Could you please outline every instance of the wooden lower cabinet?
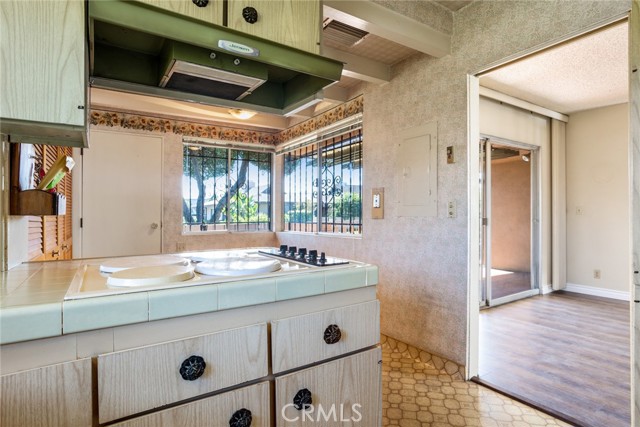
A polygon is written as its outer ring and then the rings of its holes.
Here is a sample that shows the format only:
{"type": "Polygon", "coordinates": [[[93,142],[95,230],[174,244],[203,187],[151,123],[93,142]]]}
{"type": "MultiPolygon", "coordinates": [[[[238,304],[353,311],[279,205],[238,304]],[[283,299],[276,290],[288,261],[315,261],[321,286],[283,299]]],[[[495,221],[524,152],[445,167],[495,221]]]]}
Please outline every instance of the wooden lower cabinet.
{"type": "Polygon", "coordinates": [[[112,425],[110,427],[198,427],[204,426],[221,427],[245,427],[249,425],[253,427],[270,427],[270,405],[269,382],[263,382],[254,385],[245,387],[193,402],[157,412],[112,425]],[[251,424],[246,423],[249,415],[251,419],[251,424]]]}
{"type": "Polygon", "coordinates": [[[368,302],[272,321],[271,328],[273,362],[273,370],[275,374],[297,368],[375,345],[380,341],[379,318],[379,302],[376,300],[368,302]],[[339,333],[334,342],[327,342],[331,327],[339,333]]]}
{"type": "Polygon", "coordinates": [[[0,377],[0,426],[7,427],[90,427],[92,423],[92,388],[91,359],[87,358],[65,363],[57,364],[6,375],[0,377]]]}
{"type": "Polygon", "coordinates": [[[348,426],[373,427],[381,425],[381,382],[382,356],[380,347],[366,351],[276,378],[275,404],[277,427],[308,426],[348,426]],[[304,409],[299,398],[306,394],[311,396],[311,406],[304,409]]]}
{"type": "Polygon", "coordinates": [[[202,395],[268,376],[267,331],[266,322],[255,325],[149,346],[100,355],[97,364],[99,422],[104,423],[202,395]]]}

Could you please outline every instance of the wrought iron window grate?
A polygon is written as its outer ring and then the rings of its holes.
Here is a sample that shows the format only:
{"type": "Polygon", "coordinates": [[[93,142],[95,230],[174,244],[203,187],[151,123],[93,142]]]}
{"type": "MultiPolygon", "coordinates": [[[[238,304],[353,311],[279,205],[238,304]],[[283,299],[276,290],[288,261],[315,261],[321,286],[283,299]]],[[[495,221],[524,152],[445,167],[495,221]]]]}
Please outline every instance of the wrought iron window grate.
{"type": "Polygon", "coordinates": [[[362,130],[358,129],[295,149],[284,154],[284,220],[285,230],[292,231],[339,233],[357,235],[362,234],[362,130]]]}
{"type": "Polygon", "coordinates": [[[272,154],[247,150],[223,148],[185,142],[183,149],[182,209],[183,215],[183,232],[208,231],[251,231],[270,230],[272,205],[271,187],[272,154]]]}

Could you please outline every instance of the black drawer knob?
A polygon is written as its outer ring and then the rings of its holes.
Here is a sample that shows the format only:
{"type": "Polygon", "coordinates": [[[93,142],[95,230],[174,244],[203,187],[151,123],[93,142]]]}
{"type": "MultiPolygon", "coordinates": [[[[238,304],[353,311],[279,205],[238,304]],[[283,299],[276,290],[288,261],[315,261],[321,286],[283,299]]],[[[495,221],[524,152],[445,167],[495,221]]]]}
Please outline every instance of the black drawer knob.
{"type": "Polygon", "coordinates": [[[324,332],[324,336],[323,336],[325,343],[330,344],[334,344],[340,341],[341,337],[341,331],[340,329],[337,325],[333,324],[327,327],[324,332]]]}
{"type": "Polygon", "coordinates": [[[256,9],[252,7],[244,7],[242,11],[242,15],[246,22],[252,24],[253,24],[258,21],[258,13],[256,9]]]}
{"type": "Polygon", "coordinates": [[[252,415],[251,411],[245,408],[242,408],[234,413],[230,419],[229,424],[230,427],[250,427],[252,420],[252,415]]]}
{"type": "Polygon", "coordinates": [[[180,369],[180,374],[184,380],[193,381],[197,379],[202,376],[206,368],[206,364],[203,358],[199,356],[193,355],[188,358],[182,362],[180,369]]]}
{"type": "Polygon", "coordinates": [[[305,388],[298,391],[294,397],[293,402],[295,409],[300,410],[309,408],[312,404],[312,397],[311,392],[305,388]]]}
{"type": "Polygon", "coordinates": [[[192,0],[193,3],[198,7],[205,7],[208,5],[209,1],[210,0],[192,0]]]}

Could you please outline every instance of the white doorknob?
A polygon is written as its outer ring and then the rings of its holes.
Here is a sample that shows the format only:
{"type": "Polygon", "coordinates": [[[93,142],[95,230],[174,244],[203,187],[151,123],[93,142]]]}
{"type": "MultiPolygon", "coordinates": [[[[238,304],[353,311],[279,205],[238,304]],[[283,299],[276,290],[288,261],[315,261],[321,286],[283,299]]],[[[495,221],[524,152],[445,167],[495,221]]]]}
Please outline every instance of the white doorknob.
{"type": "Polygon", "coordinates": [[[151,229],[155,229],[154,230],[158,228],[159,224],[158,226],[158,223],[155,223],[155,222],[151,224],[151,229]]]}

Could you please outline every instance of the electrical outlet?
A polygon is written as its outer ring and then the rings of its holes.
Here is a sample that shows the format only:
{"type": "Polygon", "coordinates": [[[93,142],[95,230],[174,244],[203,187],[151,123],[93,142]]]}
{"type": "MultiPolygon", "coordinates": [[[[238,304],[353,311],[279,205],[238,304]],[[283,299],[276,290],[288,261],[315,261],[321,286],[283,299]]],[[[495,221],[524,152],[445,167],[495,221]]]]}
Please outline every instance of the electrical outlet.
{"type": "Polygon", "coordinates": [[[599,269],[595,269],[593,273],[594,280],[595,279],[600,279],[601,277],[601,271],[599,269]]]}
{"type": "Polygon", "coordinates": [[[182,242],[176,242],[176,252],[184,252],[186,249],[186,243],[182,242]]]}
{"type": "Polygon", "coordinates": [[[456,205],[455,201],[450,201],[448,202],[447,211],[447,217],[450,218],[455,218],[456,216],[456,205]]]}

